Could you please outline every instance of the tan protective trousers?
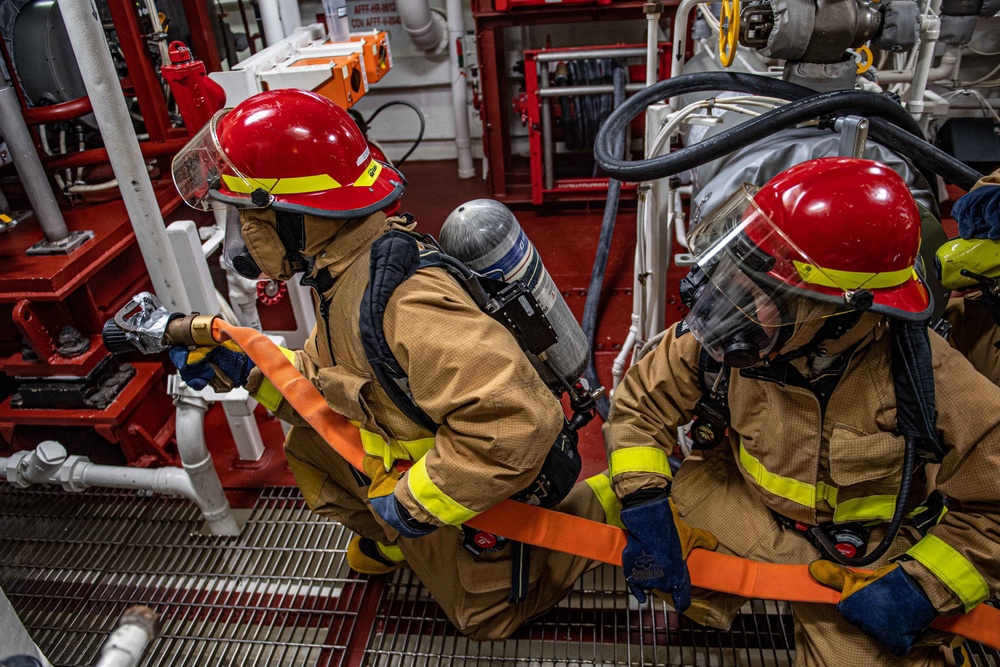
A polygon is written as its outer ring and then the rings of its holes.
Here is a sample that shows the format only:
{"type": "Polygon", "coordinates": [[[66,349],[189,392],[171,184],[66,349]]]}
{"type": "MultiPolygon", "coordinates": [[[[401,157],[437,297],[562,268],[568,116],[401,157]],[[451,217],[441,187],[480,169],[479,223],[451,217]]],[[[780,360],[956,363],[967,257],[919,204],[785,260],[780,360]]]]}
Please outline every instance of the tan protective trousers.
{"type": "MultiPolygon", "coordinates": [[[[447,526],[421,538],[411,539],[400,537],[377,517],[367,501],[367,488],[352,471],[352,467],[310,428],[292,427],[285,444],[287,460],[308,505],[318,513],[338,521],[357,534],[388,545],[395,543],[403,552],[407,563],[457,628],[470,638],[482,641],[506,638],[526,622],[548,611],[567,595],[581,574],[601,563],[580,557],[533,547],[530,551],[529,587],[526,598],[514,604],[508,602],[511,585],[511,547],[508,543],[498,552],[475,557],[463,547],[464,536],[461,529],[447,526]]],[[[605,511],[587,483],[579,482],[556,510],[601,522],[605,522],[605,511]]]]}
{"type": "MultiPolygon", "coordinates": [[[[788,564],[807,564],[821,555],[807,540],[802,532],[782,527],[740,473],[730,451],[710,451],[687,458],[674,479],[671,493],[681,517],[692,526],[709,530],[719,538],[719,552],[764,562],[788,564]]],[[[928,631],[922,641],[903,659],[896,658],[845,620],[833,605],[800,603],[791,603],[797,666],[928,666],[946,665],[953,636],[933,630],[928,631]]],[[[696,588],[693,592],[692,606],[686,614],[695,621],[711,627],[727,630],[746,599],[696,588]]],[[[904,552],[920,538],[918,533],[904,526],[886,555],[868,568],[875,569],[904,552]]],[[[877,545],[883,534],[876,530],[868,542],[877,545]]]]}

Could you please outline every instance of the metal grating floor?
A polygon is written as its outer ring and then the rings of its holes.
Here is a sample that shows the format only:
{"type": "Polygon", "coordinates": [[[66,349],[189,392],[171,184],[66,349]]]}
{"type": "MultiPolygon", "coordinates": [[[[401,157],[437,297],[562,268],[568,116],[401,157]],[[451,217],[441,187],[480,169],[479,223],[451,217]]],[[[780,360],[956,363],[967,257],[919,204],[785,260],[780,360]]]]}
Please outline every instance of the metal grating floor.
{"type": "MultiPolygon", "coordinates": [[[[388,579],[359,577],[349,572],[344,559],[349,535],[341,525],[310,514],[296,488],[266,488],[253,509],[244,511],[245,527],[240,538],[217,538],[201,534],[200,514],[189,502],[113,491],[68,494],[52,490],[17,490],[0,487],[0,583],[37,643],[55,665],[92,665],[101,644],[124,610],[135,603],[148,604],[161,615],[161,631],[142,663],[148,667],[255,666],[388,667],[535,667],[731,665],[763,667],[790,665],[794,659],[791,618],[775,604],[755,601],[747,605],[728,634],[708,630],[673,613],[661,602],[639,607],[629,598],[617,568],[604,567],[587,574],[564,602],[505,642],[472,642],[458,634],[409,569],[400,570],[388,579]]],[[[978,667],[1000,667],[1000,654],[973,646],[973,663],[978,667]]]]}

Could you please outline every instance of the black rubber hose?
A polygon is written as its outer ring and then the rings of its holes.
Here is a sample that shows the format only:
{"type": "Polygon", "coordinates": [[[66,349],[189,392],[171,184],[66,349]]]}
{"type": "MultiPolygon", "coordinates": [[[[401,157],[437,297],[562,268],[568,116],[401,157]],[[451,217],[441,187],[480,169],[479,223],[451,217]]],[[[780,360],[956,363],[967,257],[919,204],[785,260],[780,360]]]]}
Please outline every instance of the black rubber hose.
{"type": "MultiPolygon", "coordinates": [[[[622,182],[610,177],[608,190],[597,248],[582,319],[582,327],[590,348],[590,356],[589,363],[584,375],[592,389],[601,386],[596,372],[595,345],[598,309],[617,215],[622,182]]],[[[613,65],[613,105],[617,107],[624,102],[626,90],[626,72],[624,64],[616,61],[613,65]]],[[[624,154],[625,134],[624,128],[614,139],[613,154],[619,158],[624,154]]],[[[607,420],[610,404],[606,393],[597,400],[597,409],[602,418],[607,420]]]]}
{"type": "Polygon", "coordinates": [[[850,567],[863,567],[873,563],[883,556],[895,540],[906,514],[906,506],[909,495],[916,458],[916,446],[913,437],[906,437],[900,487],[896,500],[896,505],[892,519],[883,538],[875,549],[863,556],[854,558],[848,557],[837,550],[836,546],[824,532],[818,527],[811,529],[810,534],[814,537],[821,548],[833,559],[837,562],[850,567]]]}
{"type": "Polygon", "coordinates": [[[805,121],[828,115],[863,115],[871,117],[869,135],[873,140],[887,146],[921,166],[966,189],[970,188],[982,175],[923,140],[923,135],[913,119],[898,103],[886,96],[853,90],[819,93],[795,84],[756,75],[712,72],[684,75],[654,84],[629,99],[612,113],[599,131],[595,145],[595,160],[610,176],[625,181],[640,181],[668,177],[696,167],[740,149],[766,136],[805,121]],[[709,91],[730,91],[788,99],[793,101],[703,141],[672,153],[639,161],[627,161],[611,155],[612,139],[650,104],[683,94],[709,91]]]}
{"type": "Polygon", "coordinates": [[[416,139],[410,149],[393,165],[398,166],[402,165],[405,161],[416,149],[422,141],[425,130],[426,121],[423,112],[414,104],[405,100],[394,100],[386,103],[377,108],[365,122],[366,125],[370,126],[371,122],[385,109],[392,106],[405,106],[410,108],[417,114],[419,121],[419,131],[416,139]]]}

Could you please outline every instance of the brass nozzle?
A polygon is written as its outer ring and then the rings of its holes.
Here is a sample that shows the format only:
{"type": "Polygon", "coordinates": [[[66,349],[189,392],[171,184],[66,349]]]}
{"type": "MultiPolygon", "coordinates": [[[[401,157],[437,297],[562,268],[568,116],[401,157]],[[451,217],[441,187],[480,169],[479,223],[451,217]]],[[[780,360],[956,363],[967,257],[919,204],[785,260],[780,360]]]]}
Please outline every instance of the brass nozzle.
{"type": "Polygon", "coordinates": [[[167,325],[167,337],[171,345],[196,346],[214,346],[218,345],[212,334],[213,323],[217,316],[212,315],[205,315],[193,314],[174,319],[167,325]]]}

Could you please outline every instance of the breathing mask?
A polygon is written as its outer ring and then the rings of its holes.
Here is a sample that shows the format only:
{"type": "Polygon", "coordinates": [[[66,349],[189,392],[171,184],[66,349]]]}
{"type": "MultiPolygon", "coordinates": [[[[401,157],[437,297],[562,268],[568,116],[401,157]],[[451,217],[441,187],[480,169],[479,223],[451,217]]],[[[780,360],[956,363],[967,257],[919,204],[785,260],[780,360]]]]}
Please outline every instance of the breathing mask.
{"type": "Polygon", "coordinates": [[[296,273],[308,270],[309,260],[301,253],[305,248],[305,233],[302,215],[264,209],[237,209],[231,206],[227,214],[226,230],[223,248],[223,263],[241,276],[254,280],[268,278],[280,281],[287,281],[296,273]]]}

